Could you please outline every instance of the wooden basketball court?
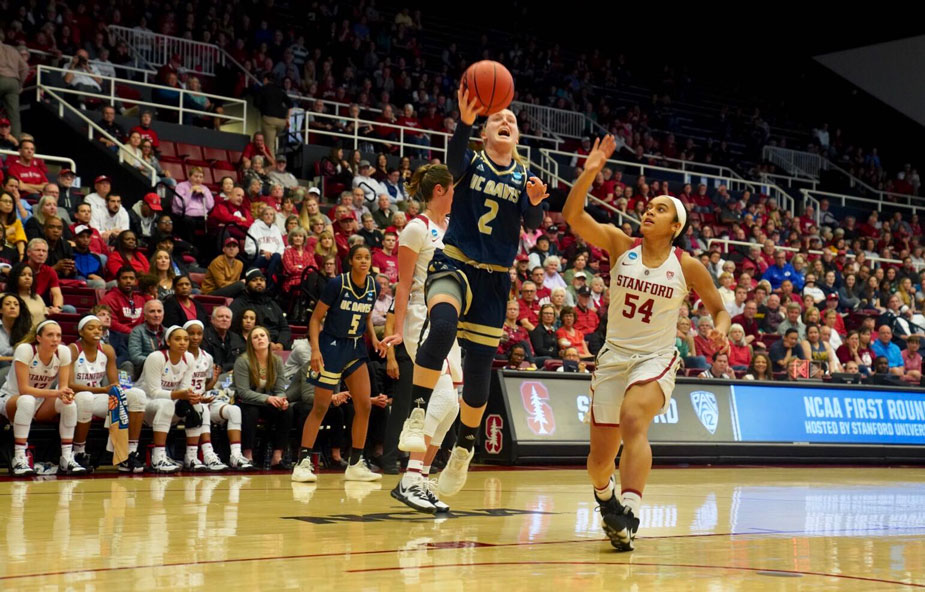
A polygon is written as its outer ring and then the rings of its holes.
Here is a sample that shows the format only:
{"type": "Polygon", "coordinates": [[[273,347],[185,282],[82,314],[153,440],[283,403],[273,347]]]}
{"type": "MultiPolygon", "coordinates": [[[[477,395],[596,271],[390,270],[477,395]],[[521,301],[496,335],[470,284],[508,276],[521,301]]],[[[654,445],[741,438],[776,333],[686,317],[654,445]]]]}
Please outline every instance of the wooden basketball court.
{"type": "Polygon", "coordinates": [[[644,498],[636,552],[616,554],[603,537],[583,469],[478,470],[472,473],[463,493],[447,500],[454,508],[451,516],[437,518],[413,512],[388,496],[398,477],[386,477],[380,485],[345,483],[339,474],[321,474],[318,485],[292,484],[287,474],[59,479],[1,482],[0,490],[0,590],[346,590],[434,590],[438,591],[515,590],[895,590],[925,588],[925,469],[859,468],[709,468],[655,469],[644,498]]]}

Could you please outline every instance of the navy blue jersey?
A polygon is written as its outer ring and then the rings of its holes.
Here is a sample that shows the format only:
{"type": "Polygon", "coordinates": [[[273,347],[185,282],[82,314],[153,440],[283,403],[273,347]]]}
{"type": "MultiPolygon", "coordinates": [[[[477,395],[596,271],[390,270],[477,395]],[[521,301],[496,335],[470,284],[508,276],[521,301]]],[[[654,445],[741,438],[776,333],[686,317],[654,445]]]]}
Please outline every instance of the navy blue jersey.
{"type": "Polygon", "coordinates": [[[526,190],[527,181],[531,175],[525,166],[513,160],[509,167],[501,167],[493,163],[483,151],[474,152],[466,146],[464,152],[457,136],[468,138],[472,128],[459,123],[455,132],[449,155],[448,162],[456,184],[448,228],[444,238],[444,244],[454,246],[475,262],[495,265],[507,268],[512,265],[519,246],[522,219],[532,208],[526,190]]]}
{"type": "Polygon", "coordinates": [[[323,332],[328,335],[343,339],[361,338],[367,329],[367,318],[373,308],[378,296],[378,286],[372,275],[368,275],[365,286],[357,286],[352,282],[350,273],[344,273],[328,282],[324,289],[320,300],[329,306],[323,325],[323,332]]]}

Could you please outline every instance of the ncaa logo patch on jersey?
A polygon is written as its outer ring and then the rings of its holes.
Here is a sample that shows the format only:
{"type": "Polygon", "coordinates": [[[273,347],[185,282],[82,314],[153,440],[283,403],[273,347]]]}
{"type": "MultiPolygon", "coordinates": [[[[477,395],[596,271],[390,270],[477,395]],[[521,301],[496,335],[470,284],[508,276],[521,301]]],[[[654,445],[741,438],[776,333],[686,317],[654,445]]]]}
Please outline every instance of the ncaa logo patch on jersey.
{"type": "Polygon", "coordinates": [[[38,362],[37,358],[36,360],[33,360],[32,366],[37,368],[38,362]]]}
{"type": "Polygon", "coordinates": [[[635,260],[638,258],[638,254],[634,252],[630,252],[628,255],[628,259],[631,260],[635,260]]]}
{"type": "Polygon", "coordinates": [[[690,395],[691,400],[695,413],[700,421],[711,434],[715,434],[718,424],[718,420],[719,410],[715,395],[711,392],[705,391],[693,391],[690,395]]]}
{"type": "Polygon", "coordinates": [[[439,233],[437,229],[436,228],[432,228],[434,229],[431,229],[431,234],[434,240],[436,240],[438,237],[439,233]]]}
{"type": "Polygon", "coordinates": [[[523,178],[523,174],[519,171],[512,172],[512,176],[514,180],[519,182],[523,178]]]}

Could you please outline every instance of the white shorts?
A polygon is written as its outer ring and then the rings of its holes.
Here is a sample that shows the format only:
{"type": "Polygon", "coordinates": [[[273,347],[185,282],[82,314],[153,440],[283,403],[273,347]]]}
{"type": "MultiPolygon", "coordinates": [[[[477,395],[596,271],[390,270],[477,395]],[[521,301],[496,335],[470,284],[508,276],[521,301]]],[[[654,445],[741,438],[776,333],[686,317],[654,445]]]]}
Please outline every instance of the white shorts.
{"type": "Polygon", "coordinates": [[[659,384],[664,395],[664,403],[658,414],[664,413],[668,409],[675,383],[676,373],[681,360],[677,350],[647,354],[627,354],[616,351],[612,345],[606,343],[597,356],[595,371],[592,375],[591,386],[592,403],[591,408],[591,420],[593,425],[614,427],[620,424],[620,412],[625,393],[630,387],[655,381],[659,384]]]}
{"type": "MultiPolygon", "coordinates": [[[[421,332],[425,322],[427,310],[424,304],[409,302],[404,323],[403,343],[410,358],[414,361],[419,343],[424,342],[429,329],[422,336],[421,332]]],[[[455,341],[444,365],[444,372],[449,373],[457,386],[462,384],[461,349],[457,341],[455,341]]]]}

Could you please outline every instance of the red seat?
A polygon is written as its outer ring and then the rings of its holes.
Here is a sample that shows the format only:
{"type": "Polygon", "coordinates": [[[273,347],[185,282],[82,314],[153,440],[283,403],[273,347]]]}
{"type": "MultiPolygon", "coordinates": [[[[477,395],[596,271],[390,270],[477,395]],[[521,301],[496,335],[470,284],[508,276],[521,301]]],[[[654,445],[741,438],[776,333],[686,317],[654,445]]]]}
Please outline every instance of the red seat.
{"type": "Polygon", "coordinates": [[[240,163],[243,152],[239,151],[234,151],[228,150],[228,161],[235,164],[240,163]]]}
{"type": "Polygon", "coordinates": [[[224,149],[209,147],[203,147],[202,151],[204,160],[215,161],[226,161],[228,157],[226,152],[224,149]]]}
{"type": "Polygon", "coordinates": [[[508,363],[507,360],[501,359],[494,359],[492,362],[492,367],[493,369],[497,369],[504,368],[507,363],[508,363]]]}
{"type": "Polygon", "coordinates": [[[83,315],[81,314],[58,313],[49,316],[48,318],[57,322],[62,330],[62,343],[70,343],[76,340],[78,336],[77,325],[83,315]]]}
{"type": "Polygon", "coordinates": [[[216,179],[214,177],[213,172],[211,168],[203,167],[202,170],[204,176],[203,181],[206,185],[211,185],[216,183],[216,179]]]}
{"type": "Polygon", "coordinates": [[[233,171],[237,168],[229,161],[222,160],[220,161],[214,161],[212,164],[212,168],[225,171],[233,171]]]}
{"type": "Polygon", "coordinates": [[[66,286],[61,285],[64,304],[72,305],[80,312],[84,312],[96,305],[98,301],[97,296],[97,292],[95,289],[86,287],[66,286]]]}
{"type": "Polygon", "coordinates": [[[184,181],[187,177],[185,168],[182,163],[176,162],[162,162],[162,168],[170,173],[171,176],[178,182],[184,181]]]}
{"type": "Polygon", "coordinates": [[[290,325],[290,329],[293,340],[298,339],[307,338],[308,334],[308,327],[304,326],[290,325]]]}
{"type": "Polygon", "coordinates": [[[209,295],[197,294],[192,297],[204,306],[203,307],[210,316],[214,308],[221,306],[227,306],[229,300],[224,297],[209,295]]]}
{"type": "Polygon", "coordinates": [[[177,154],[188,160],[203,160],[202,150],[202,146],[186,143],[177,143],[177,154]]]}
{"type": "Polygon", "coordinates": [[[543,370],[548,371],[555,371],[563,365],[563,361],[559,359],[549,359],[544,362],[543,370]]]}
{"type": "Polygon", "coordinates": [[[165,157],[178,157],[175,143],[171,141],[165,140],[160,140],[159,155],[161,158],[165,157]]]}

